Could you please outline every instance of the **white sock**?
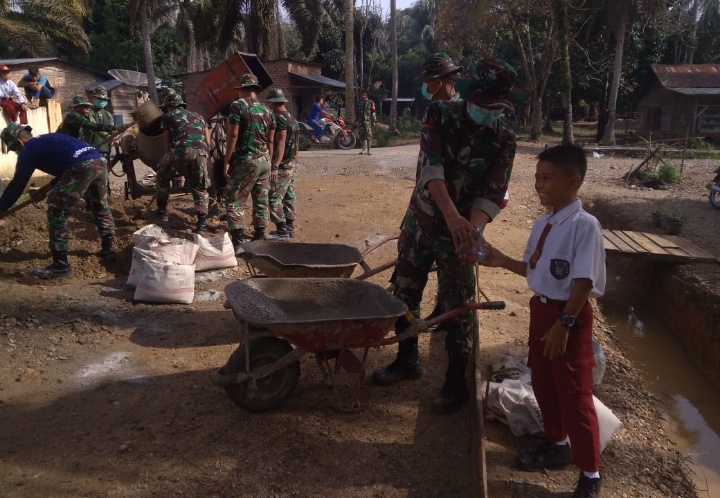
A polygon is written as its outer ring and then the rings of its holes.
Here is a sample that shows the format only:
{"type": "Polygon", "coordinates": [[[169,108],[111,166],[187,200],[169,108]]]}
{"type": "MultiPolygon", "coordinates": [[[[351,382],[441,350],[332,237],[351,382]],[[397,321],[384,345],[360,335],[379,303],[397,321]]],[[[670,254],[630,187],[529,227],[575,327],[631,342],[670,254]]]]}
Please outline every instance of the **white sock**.
{"type": "Polygon", "coordinates": [[[583,475],[588,478],[596,479],[600,478],[600,476],[599,471],[592,472],[582,471],[583,475]]]}
{"type": "Polygon", "coordinates": [[[567,437],[563,440],[555,443],[557,445],[565,445],[569,444],[569,437],[567,437]]]}

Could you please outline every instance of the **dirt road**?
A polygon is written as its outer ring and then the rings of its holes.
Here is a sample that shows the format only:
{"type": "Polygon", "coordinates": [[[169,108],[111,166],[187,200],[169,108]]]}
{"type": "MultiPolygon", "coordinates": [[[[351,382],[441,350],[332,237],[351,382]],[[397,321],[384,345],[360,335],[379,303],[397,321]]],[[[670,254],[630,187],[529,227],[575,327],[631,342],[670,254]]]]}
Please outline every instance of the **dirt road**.
{"type": "MultiPolygon", "coordinates": [[[[131,233],[148,221],[129,221],[147,201],[124,201],[116,187],[112,205],[118,225],[119,262],[105,267],[94,254],[100,245],[85,212],[74,212],[70,259],[75,275],[67,281],[41,282],[28,275],[32,267],[47,263],[45,210],[29,208],[0,228],[0,279],[2,286],[0,319],[0,496],[17,497],[286,497],[426,497],[469,496],[469,410],[442,417],[432,412],[432,397],[442,384],[445,362],[442,337],[423,337],[420,345],[426,371],[420,380],[391,388],[364,386],[361,411],[350,414],[339,412],[312,359],[302,360],[300,384],[285,406],[272,412],[251,415],[232,404],[221,389],[209,383],[209,373],[224,363],[239,341],[239,328],[231,312],[223,309],[222,291],[227,282],[248,276],[245,267],[198,275],[195,303],[188,305],[159,305],[134,303],[132,290],[125,286],[131,250],[131,233]]],[[[298,241],[339,242],[364,248],[386,234],[396,233],[413,185],[417,145],[373,150],[373,156],[358,156],[356,151],[304,152],[298,178],[298,241]]],[[[603,455],[607,497],[695,497],[680,458],[658,428],[660,415],[641,386],[638,373],[613,340],[611,328],[598,316],[597,334],[610,360],[605,383],[597,394],[624,423],[603,455]]],[[[565,497],[577,478],[575,469],[546,475],[519,473],[511,468],[516,451],[534,446],[535,440],[513,437],[504,426],[488,422],[488,463],[491,497],[565,497]]],[[[507,301],[506,311],[485,313],[482,319],[482,348],[488,363],[525,350],[529,295],[524,280],[500,270],[481,270],[482,289],[492,298],[507,301]]],[[[488,229],[488,238],[511,254],[521,255],[533,219],[542,212],[531,187],[537,146],[522,144],[512,180],[510,205],[488,229]]],[[[625,189],[615,179],[626,166],[605,161],[592,162],[586,188],[589,196],[613,200],[625,189]]],[[[171,200],[167,230],[187,236],[192,226],[190,197],[171,200]]],[[[370,352],[368,371],[393,359],[393,347],[370,352]]],[[[370,257],[371,267],[393,258],[394,249],[389,247],[370,257]]],[[[435,282],[432,278],[422,307],[432,309],[435,282]]],[[[213,218],[210,233],[220,233],[225,227],[213,218]]],[[[699,181],[707,167],[699,162],[694,173],[699,181]]],[[[385,286],[389,272],[372,279],[385,286]]]]}

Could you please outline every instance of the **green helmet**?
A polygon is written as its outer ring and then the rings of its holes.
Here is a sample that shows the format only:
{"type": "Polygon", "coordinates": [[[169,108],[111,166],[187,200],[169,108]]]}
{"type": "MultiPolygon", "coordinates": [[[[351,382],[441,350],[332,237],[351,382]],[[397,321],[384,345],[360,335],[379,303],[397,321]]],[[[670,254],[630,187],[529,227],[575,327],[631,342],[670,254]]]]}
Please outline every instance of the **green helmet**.
{"type": "Polygon", "coordinates": [[[107,89],[101,86],[97,86],[93,91],[92,96],[96,98],[105,99],[103,100],[108,100],[108,94],[107,89]]]}
{"type": "Polygon", "coordinates": [[[77,95],[73,97],[71,106],[73,107],[83,106],[92,107],[93,104],[89,102],[84,98],[81,95],[77,95]]]}
{"type": "Polygon", "coordinates": [[[5,128],[0,133],[0,139],[5,146],[10,149],[16,144],[17,138],[21,131],[25,130],[29,132],[32,132],[32,127],[28,125],[19,125],[16,123],[11,123],[5,128]]]}
{"type": "Polygon", "coordinates": [[[236,82],[234,86],[236,89],[253,88],[253,87],[257,89],[257,91],[262,91],[263,87],[259,83],[257,78],[253,73],[248,73],[243,75],[238,82],[236,82]]]}
{"type": "Polygon", "coordinates": [[[181,96],[174,93],[166,95],[163,105],[166,106],[183,107],[187,107],[186,103],[183,100],[181,96]]]}
{"type": "Polygon", "coordinates": [[[269,102],[278,103],[286,103],[289,101],[285,98],[283,90],[278,88],[274,88],[269,90],[266,98],[269,102]]]}

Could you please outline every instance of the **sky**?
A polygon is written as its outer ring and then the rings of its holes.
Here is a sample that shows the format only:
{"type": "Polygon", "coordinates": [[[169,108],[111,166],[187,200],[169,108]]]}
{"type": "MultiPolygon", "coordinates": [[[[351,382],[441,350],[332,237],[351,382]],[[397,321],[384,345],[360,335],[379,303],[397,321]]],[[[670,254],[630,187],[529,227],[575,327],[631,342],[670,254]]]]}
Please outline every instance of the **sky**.
{"type": "MultiPolygon", "coordinates": [[[[417,0],[396,0],[396,9],[401,10],[399,9],[404,9],[410,7],[417,0]]],[[[382,7],[384,15],[389,16],[390,8],[390,0],[380,0],[382,7]]],[[[357,7],[358,2],[356,2],[357,7]]]]}

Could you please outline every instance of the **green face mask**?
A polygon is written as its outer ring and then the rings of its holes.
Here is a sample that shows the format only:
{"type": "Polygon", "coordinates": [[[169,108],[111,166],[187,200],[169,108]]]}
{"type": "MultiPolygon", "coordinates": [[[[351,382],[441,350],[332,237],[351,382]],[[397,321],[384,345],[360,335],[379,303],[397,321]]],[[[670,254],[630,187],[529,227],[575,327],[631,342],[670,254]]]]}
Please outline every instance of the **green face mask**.
{"type": "Polygon", "coordinates": [[[478,106],[467,101],[467,109],[469,117],[474,122],[479,125],[487,126],[491,125],[500,118],[501,111],[489,110],[478,106]]]}
{"type": "Polygon", "coordinates": [[[107,107],[108,101],[106,100],[97,100],[95,103],[96,106],[100,109],[104,109],[107,107]]]}

